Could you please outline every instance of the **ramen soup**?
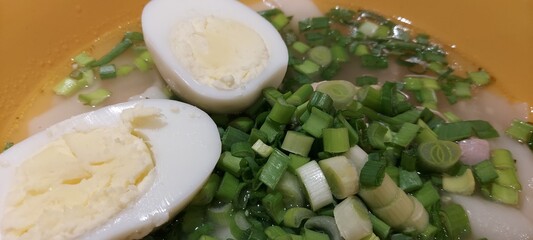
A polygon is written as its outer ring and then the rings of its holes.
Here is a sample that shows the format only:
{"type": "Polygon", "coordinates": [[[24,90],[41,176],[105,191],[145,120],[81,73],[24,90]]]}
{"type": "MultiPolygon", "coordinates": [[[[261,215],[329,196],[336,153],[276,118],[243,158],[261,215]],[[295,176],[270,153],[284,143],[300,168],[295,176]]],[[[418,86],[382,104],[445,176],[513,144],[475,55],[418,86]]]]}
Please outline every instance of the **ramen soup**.
{"type": "MultiPolygon", "coordinates": [[[[523,122],[528,118],[528,104],[511,101],[496,90],[487,88],[497,80],[490,77],[490,69],[482,69],[454,52],[454,47],[438,43],[404,18],[388,19],[370,11],[316,6],[311,1],[249,1],[248,6],[262,15],[277,31],[282,47],[271,43],[275,37],[265,38],[261,28],[248,28],[229,16],[196,18],[175,28],[188,34],[175,33],[177,44],[185,42],[197,48],[209,46],[211,37],[228,49],[250,47],[242,57],[264,59],[255,63],[252,71],[238,76],[233,72],[249,68],[250,61],[235,60],[240,69],[209,73],[215,80],[200,76],[216,83],[196,83],[202,89],[222,88],[226,92],[245,88],[265,71],[270,74],[253,97],[227,101],[240,108],[227,107],[223,100],[200,94],[188,96],[180,85],[171,84],[185,77],[182,73],[177,79],[167,68],[163,52],[152,38],[153,25],[142,23],[132,23],[102,37],[89,48],[73,58],[72,69],[38,95],[43,101],[35,101],[8,136],[14,143],[69,117],[121,102],[145,99],[174,99],[192,103],[207,111],[218,126],[223,150],[217,164],[204,186],[187,207],[179,206],[180,213],[148,234],[144,239],[227,239],[456,239],[533,239],[533,160],[533,153],[529,148],[506,134],[512,123],[533,131],[533,127],[523,122]],[[216,32],[237,27],[239,34],[248,31],[234,47],[216,32]],[[110,50],[120,52],[115,58],[103,61],[110,50]],[[282,70],[267,70],[272,63],[280,63],[282,70]],[[281,51],[289,58],[278,60],[275,55],[281,51]],[[202,36],[190,40],[188,35],[202,36]]],[[[224,61],[191,62],[206,72],[207,64],[225,65],[224,61]]],[[[180,53],[179,46],[167,51],[182,59],[193,53],[180,53]]],[[[140,237],[149,233],[144,230],[120,235],[140,237]]],[[[2,215],[2,234],[6,234],[6,220],[2,215]]],[[[195,10],[201,16],[204,7],[195,10]]]]}

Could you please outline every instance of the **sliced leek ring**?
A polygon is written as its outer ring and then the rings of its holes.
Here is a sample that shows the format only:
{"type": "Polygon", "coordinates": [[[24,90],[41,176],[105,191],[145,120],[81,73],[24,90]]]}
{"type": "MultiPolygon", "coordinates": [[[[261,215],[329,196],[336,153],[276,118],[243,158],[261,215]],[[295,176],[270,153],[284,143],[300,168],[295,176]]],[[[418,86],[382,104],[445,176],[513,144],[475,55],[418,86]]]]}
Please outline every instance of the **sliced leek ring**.
{"type": "Polygon", "coordinates": [[[311,161],[296,169],[297,174],[304,186],[306,190],[308,199],[310,204],[313,211],[315,211],[329,204],[334,202],[332,194],[324,174],[316,161],[311,161]]]}
{"type": "Polygon", "coordinates": [[[391,204],[395,199],[399,191],[403,192],[396,184],[388,174],[385,174],[384,178],[381,185],[377,187],[373,188],[361,188],[358,193],[359,195],[371,209],[379,208],[384,207],[391,204]]]}
{"type": "Polygon", "coordinates": [[[408,233],[411,232],[421,233],[428,227],[429,223],[429,215],[428,213],[422,204],[415,197],[408,195],[412,202],[413,200],[414,208],[413,212],[411,215],[408,219],[402,226],[403,230],[408,233]]]}
{"type": "Polygon", "coordinates": [[[408,219],[412,216],[414,209],[414,204],[413,202],[406,193],[400,190],[397,195],[393,202],[386,206],[379,208],[373,209],[373,213],[382,220],[390,226],[394,228],[401,228],[402,224],[406,223],[408,219]]]}
{"type": "Polygon", "coordinates": [[[369,216],[368,211],[362,202],[356,196],[352,196],[345,199],[334,208],[334,215],[335,221],[342,237],[346,240],[358,240],[370,235],[373,233],[372,225],[369,216]]]}
{"type": "Polygon", "coordinates": [[[335,198],[339,199],[343,199],[349,196],[356,194],[359,188],[359,179],[356,168],[349,161],[345,156],[336,156],[327,159],[321,160],[318,162],[326,178],[332,192],[335,198]]]}

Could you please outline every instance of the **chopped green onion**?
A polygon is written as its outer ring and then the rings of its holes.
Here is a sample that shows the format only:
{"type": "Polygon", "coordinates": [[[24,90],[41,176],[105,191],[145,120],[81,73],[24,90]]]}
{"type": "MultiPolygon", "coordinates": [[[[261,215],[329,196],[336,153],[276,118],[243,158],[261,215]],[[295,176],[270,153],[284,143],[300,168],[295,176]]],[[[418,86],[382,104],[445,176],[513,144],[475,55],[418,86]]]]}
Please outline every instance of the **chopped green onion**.
{"type": "Polygon", "coordinates": [[[377,122],[373,122],[369,125],[368,130],[368,134],[370,143],[374,148],[381,149],[385,149],[385,142],[388,142],[390,139],[390,131],[386,126],[381,123],[377,122]]]}
{"type": "Polygon", "coordinates": [[[87,64],[88,67],[98,67],[109,63],[114,59],[124,52],[130,47],[133,45],[133,41],[131,39],[127,38],[123,38],[123,40],[116,45],[112,50],[105,55],[99,59],[95,61],[93,61],[87,64]]]}
{"type": "Polygon", "coordinates": [[[217,163],[217,167],[226,172],[228,172],[232,174],[236,177],[240,177],[243,170],[242,168],[243,158],[234,156],[231,152],[227,151],[221,154],[219,159],[217,163]]]}
{"type": "Polygon", "coordinates": [[[263,167],[259,175],[259,180],[269,187],[269,188],[274,189],[278,183],[288,166],[289,159],[287,155],[286,155],[278,149],[274,149],[274,150],[263,167]]]}
{"type": "Polygon", "coordinates": [[[464,139],[468,138],[472,136],[477,136],[478,138],[485,139],[497,137],[499,136],[498,132],[492,127],[490,123],[480,120],[470,120],[468,121],[464,121],[449,123],[443,123],[438,125],[434,130],[437,135],[438,135],[439,139],[444,140],[455,141],[464,139]]]}
{"type": "Polygon", "coordinates": [[[470,168],[467,168],[463,174],[456,176],[450,176],[445,174],[442,179],[442,185],[444,190],[451,193],[455,193],[465,195],[470,195],[474,193],[475,187],[475,179],[472,172],[470,168]]]}
{"type": "Polygon", "coordinates": [[[302,207],[306,205],[304,192],[301,188],[300,183],[298,179],[295,175],[291,173],[286,171],[283,175],[279,182],[276,186],[276,191],[280,192],[283,196],[284,205],[288,208],[297,207],[302,207]]]}
{"type": "Polygon", "coordinates": [[[322,137],[323,131],[323,129],[330,127],[333,121],[333,117],[317,108],[312,108],[311,113],[309,117],[304,123],[301,128],[311,135],[317,138],[318,138],[322,137]]]}
{"type": "Polygon", "coordinates": [[[462,206],[454,203],[451,203],[442,207],[439,214],[447,234],[450,239],[460,239],[470,233],[470,225],[469,221],[468,216],[462,206]]]}
{"type": "Polygon", "coordinates": [[[270,112],[268,115],[268,118],[277,123],[282,124],[286,124],[290,122],[293,114],[296,109],[296,107],[292,105],[287,103],[284,98],[278,98],[275,103],[270,112]]]}
{"type": "Polygon", "coordinates": [[[313,211],[315,211],[329,204],[334,202],[334,200],[330,189],[325,176],[316,161],[310,161],[297,169],[296,170],[298,176],[306,189],[308,200],[310,204],[313,211]]]}
{"type": "Polygon", "coordinates": [[[496,183],[492,183],[491,186],[490,193],[490,197],[496,201],[499,202],[506,204],[513,205],[518,205],[519,201],[519,191],[515,189],[508,187],[506,187],[496,183]]]}
{"type": "Polygon", "coordinates": [[[294,207],[296,208],[291,208],[286,211],[284,216],[283,223],[286,227],[296,228],[300,227],[301,223],[305,220],[314,216],[315,216],[315,213],[309,209],[301,207],[294,207]]]}
{"type": "Polygon", "coordinates": [[[57,84],[53,89],[54,93],[61,96],[70,96],[84,87],[81,83],[79,85],[80,81],[69,77],[67,77],[57,84]]]}
{"type": "Polygon", "coordinates": [[[377,187],[381,185],[386,174],[385,173],[386,164],[384,161],[374,160],[370,160],[372,161],[367,161],[361,170],[360,177],[360,184],[365,187],[377,187]]]}
{"type": "Polygon", "coordinates": [[[265,98],[268,103],[272,106],[276,103],[279,98],[283,98],[283,94],[277,89],[273,87],[267,87],[262,90],[263,97],[265,98]]]}
{"type": "Polygon", "coordinates": [[[213,206],[208,208],[207,211],[207,215],[208,219],[214,223],[226,226],[231,218],[231,214],[233,209],[231,204],[230,203],[226,203],[218,206],[213,206]]]}
{"type": "Polygon", "coordinates": [[[455,85],[454,91],[456,96],[462,98],[470,98],[472,95],[471,89],[471,84],[467,82],[457,82],[453,85],[455,85]]]}
{"type": "Polygon", "coordinates": [[[374,88],[370,86],[365,86],[363,87],[357,91],[356,95],[359,102],[365,106],[377,111],[380,110],[381,98],[381,91],[374,88]]]}
{"type": "Polygon", "coordinates": [[[337,156],[321,160],[318,162],[326,178],[331,190],[332,194],[338,199],[343,199],[347,197],[351,196],[357,193],[359,188],[359,179],[357,169],[349,161],[345,156],[337,156]]]}
{"type": "Polygon", "coordinates": [[[95,61],[95,59],[86,52],[82,52],[73,58],[74,62],[78,64],[78,65],[83,67],[88,65],[95,61]]]}
{"type": "Polygon", "coordinates": [[[419,129],[420,131],[420,126],[410,123],[407,122],[403,124],[398,133],[393,136],[392,143],[405,148],[405,147],[409,146],[418,134],[419,129]]]}
{"type": "Polygon", "coordinates": [[[343,62],[347,62],[349,59],[348,53],[347,53],[345,48],[342,46],[338,44],[333,44],[331,47],[331,52],[333,60],[333,61],[341,63],[343,62]]]}
{"type": "Polygon", "coordinates": [[[266,158],[267,157],[272,153],[274,149],[270,146],[264,143],[262,140],[258,139],[252,146],[252,148],[256,153],[262,157],[266,158]]]}
{"type": "Polygon", "coordinates": [[[235,143],[240,142],[244,142],[248,141],[249,137],[250,136],[246,133],[236,128],[229,126],[228,126],[223,135],[221,139],[222,143],[223,151],[227,151],[231,150],[231,146],[235,143]]]}
{"type": "Polygon", "coordinates": [[[295,131],[287,131],[285,137],[281,146],[282,149],[292,153],[297,154],[306,157],[311,149],[311,148],[314,141],[314,138],[306,135],[304,133],[300,133],[295,131]]]}
{"type": "Polygon", "coordinates": [[[347,129],[348,133],[349,141],[349,147],[353,147],[354,146],[358,143],[359,139],[359,136],[357,132],[354,128],[345,118],[342,114],[338,114],[335,120],[339,122],[340,122],[341,126],[347,129]]]}
{"type": "Polygon", "coordinates": [[[330,96],[333,101],[333,105],[337,110],[341,110],[346,108],[346,106],[352,102],[356,94],[356,90],[354,85],[350,82],[343,80],[333,80],[329,81],[323,82],[317,86],[316,91],[324,93],[330,96]]]}
{"type": "Polygon", "coordinates": [[[498,174],[494,166],[490,160],[483,160],[472,167],[474,175],[477,181],[482,184],[486,184],[491,182],[498,178],[498,174]]]}
{"type": "Polygon", "coordinates": [[[518,141],[523,143],[529,141],[533,135],[533,124],[523,121],[515,119],[512,123],[510,127],[506,129],[506,134],[514,139],[518,140],[518,141]]]}
{"type": "Polygon", "coordinates": [[[291,154],[293,153],[289,154],[289,169],[292,173],[296,174],[296,169],[304,165],[310,161],[310,158],[301,156],[296,154],[291,154]]]}
{"type": "Polygon", "coordinates": [[[303,232],[304,239],[323,240],[330,240],[329,236],[327,234],[316,231],[311,230],[307,228],[305,228],[304,227],[303,232]]]}
{"type": "Polygon", "coordinates": [[[323,144],[325,152],[334,153],[342,153],[347,151],[350,147],[348,132],[347,128],[325,128],[322,133],[323,137],[323,144]]]}
{"type": "Polygon", "coordinates": [[[394,228],[399,228],[408,222],[408,220],[412,215],[414,211],[415,205],[412,199],[404,191],[398,190],[396,196],[390,204],[379,208],[373,208],[373,213],[389,225],[394,228]]]}
{"type": "Polygon", "coordinates": [[[410,194],[409,197],[410,198],[414,205],[414,209],[412,214],[402,226],[403,232],[407,233],[411,233],[413,232],[417,233],[421,233],[425,231],[429,224],[429,215],[427,211],[424,207],[421,202],[417,200],[418,199],[412,196],[410,194]]]}
{"type": "Polygon", "coordinates": [[[307,229],[315,229],[325,233],[329,236],[329,239],[340,240],[341,236],[335,220],[334,217],[327,215],[328,214],[319,213],[319,216],[315,216],[308,219],[304,224],[304,228],[307,229]]]}
{"type": "Polygon", "coordinates": [[[312,48],[307,52],[309,60],[310,60],[319,65],[323,67],[329,65],[332,61],[332,55],[331,51],[328,47],[324,46],[316,46],[312,48]]]}
{"type": "Polygon", "coordinates": [[[274,26],[277,30],[281,30],[284,27],[290,22],[290,18],[286,15],[284,13],[280,13],[270,17],[270,21],[274,26]]]}
{"type": "Polygon", "coordinates": [[[413,171],[408,171],[401,169],[399,171],[399,187],[406,192],[412,192],[417,190],[421,188],[422,187],[423,183],[420,177],[417,172],[413,171]]]}
{"type": "Polygon", "coordinates": [[[371,234],[372,232],[372,223],[368,211],[363,203],[357,197],[353,196],[345,199],[334,208],[334,213],[335,221],[340,232],[340,235],[345,239],[361,239],[371,234]]]}
{"type": "Polygon", "coordinates": [[[314,74],[318,72],[320,69],[320,65],[310,60],[305,60],[303,63],[299,64],[293,66],[295,70],[301,73],[309,76],[314,74]]]}
{"type": "Polygon", "coordinates": [[[313,87],[309,84],[305,84],[301,86],[285,101],[288,103],[295,106],[299,106],[305,103],[311,96],[313,92],[313,87]]]}
{"type": "Polygon", "coordinates": [[[461,154],[461,150],[459,146],[454,142],[449,141],[437,140],[438,141],[433,141],[421,143],[418,147],[419,162],[418,162],[421,167],[429,171],[438,172],[442,173],[452,168],[458,161],[461,154]]]}
{"type": "Polygon", "coordinates": [[[264,133],[266,135],[267,143],[271,143],[276,139],[282,134],[282,125],[273,121],[269,119],[267,119],[261,126],[259,130],[260,131],[264,133]]]}
{"type": "Polygon", "coordinates": [[[292,44],[292,48],[298,52],[298,53],[303,54],[307,52],[311,47],[308,45],[300,41],[297,41],[292,44]]]}
{"type": "Polygon", "coordinates": [[[358,44],[354,47],[353,54],[360,57],[363,56],[370,54],[370,51],[367,45],[363,44],[358,44]]]}
{"type": "Polygon", "coordinates": [[[78,99],[81,103],[85,105],[94,106],[98,105],[104,101],[111,96],[111,92],[106,89],[100,88],[85,94],[80,94],[78,95],[78,99]]]}
{"type": "Polygon", "coordinates": [[[370,220],[372,224],[372,228],[374,233],[381,239],[387,239],[390,235],[392,231],[392,229],[388,224],[384,222],[373,214],[369,214],[370,220]]]}
{"type": "Polygon", "coordinates": [[[298,23],[299,29],[301,32],[311,30],[327,28],[329,27],[329,18],[325,17],[315,17],[313,18],[308,18],[303,20],[298,23]]]}
{"type": "Polygon", "coordinates": [[[323,111],[328,113],[332,109],[333,103],[333,99],[326,93],[318,91],[316,91],[311,94],[309,101],[307,105],[308,110],[312,110],[312,108],[317,108],[323,111]]]}
{"type": "Polygon", "coordinates": [[[358,31],[369,37],[373,37],[378,29],[379,27],[379,25],[373,22],[369,21],[365,21],[359,26],[358,31]]]}
{"type": "Polygon", "coordinates": [[[431,182],[432,181],[426,181],[419,190],[414,193],[414,197],[416,197],[424,207],[424,208],[428,208],[439,201],[440,199],[440,195],[438,191],[435,187],[431,182]]]}
{"type": "Polygon", "coordinates": [[[240,189],[241,188],[239,180],[235,176],[228,172],[225,172],[223,176],[217,191],[215,195],[217,199],[219,199],[225,201],[231,201],[237,196],[240,189]]]}
{"type": "Polygon", "coordinates": [[[254,126],[254,120],[248,117],[246,117],[242,116],[244,117],[239,117],[234,119],[227,124],[242,131],[247,133],[251,131],[251,130],[254,126]]]}
{"type": "Polygon", "coordinates": [[[108,65],[104,65],[100,66],[99,70],[99,74],[101,79],[105,79],[116,78],[117,74],[115,65],[114,64],[110,64],[108,65]]]}
{"type": "Polygon", "coordinates": [[[488,84],[490,81],[490,76],[486,71],[482,70],[481,70],[477,72],[470,72],[469,71],[468,76],[472,82],[478,86],[482,86],[488,84]]]}
{"type": "Polygon", "coordinates": [[[137,57],[134,60],[134,64],[140,71],[145,72],[149,70],[153,64],[153,61],[151,56],[149,52],[148,51],[144,51],[137,57]]]}
{"type": "Polygon", "coordinates": [[[272,218],[275,222],[276,224],[280,224],[283,221],[285,213],[283,198],[282,194],[278,192],[273,192],[275,193],[270,193],[266,195],[266,196],[262,198],[262,205],[266,208],[267,212],[272,218]]]}
{"type": "Polygon", "coordinates": [[[123,66],[119,66],[116,71],[116,75],[120,77],[121,76],[125,76],[132,72],[134,69],[134,67],[130,65],[125,65],[123,66]]]}

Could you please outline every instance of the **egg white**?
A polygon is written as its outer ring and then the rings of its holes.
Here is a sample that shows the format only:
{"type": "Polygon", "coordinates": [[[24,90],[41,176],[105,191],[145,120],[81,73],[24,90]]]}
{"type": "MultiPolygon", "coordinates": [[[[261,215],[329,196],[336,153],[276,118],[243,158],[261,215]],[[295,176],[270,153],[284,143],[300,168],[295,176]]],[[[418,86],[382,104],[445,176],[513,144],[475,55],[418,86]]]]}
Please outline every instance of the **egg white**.
{"type": "Polygon", "coordinates": [[[286,72],[288,60],[288,53],[287,48],[278,31],[265,19],[257,13],[238,1],[232,0],[203,0],[187,1],[165,0],[155,0],[148,3],[145,7],[142,14],[142,24],[145,42],[152,56],[157,67],[164,79],[177,94],[184,99],[203,109],[214,112],[229,113],[239,112],[251,104],[260,96],[262,89],[270,86],[275,87],[279,86],[286,72]],[[210,87],[196,81],[191,74],[172,53],[171,33],[177,23],[195,18],[207,17],[209,16],[236,21],[253,30],[263,39],[270,57],[263,72],[240,87],[233,89],[218,89],[214,87],[210,87]]]}
{"type": "Polygon", "coordinates": [[[153,176],[153,184],[134,202],[103,225],[78,239],[112,239],[139,238],[147,234],[156,227],[166,222],[185,206],[199,189],[212,171],[220,155],[221,145],[217,126],[206,113],[191,105],[173,100],[153,99],[148,99],[113,105],[91,112],[73,117],[57,124],[15,145],[0,155],[0,213],[4,212],[6,197],[13,181],[17,167],[24,161],[48,144],[66,133],[77,131],[87,131],[95,128],[112,126],[123,121],[120,115],[124,110],[139,106],[159,109],[161,114],[160,120],[141,125],[134,129],[135,133],[141,136],[147,143],[153,155],[155,166],[153,176]]]}

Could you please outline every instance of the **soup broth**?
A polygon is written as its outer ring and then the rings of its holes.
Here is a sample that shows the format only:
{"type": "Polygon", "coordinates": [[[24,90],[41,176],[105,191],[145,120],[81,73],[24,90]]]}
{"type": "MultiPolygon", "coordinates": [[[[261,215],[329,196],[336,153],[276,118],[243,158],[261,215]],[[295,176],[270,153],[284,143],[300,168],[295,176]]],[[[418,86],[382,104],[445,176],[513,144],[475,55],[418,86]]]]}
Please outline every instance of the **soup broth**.
{"type": "MultiPolygon", "coordinates": [[[[462,119],[483,119],[489,121],[500,132],[501,138],[489,141],[491,148],[505,148],[511,150],[516,161],[519,176],[523,189],[520,196],[520,206],[515,208],[492,202],[476,197],[468,197],[449,195],[450,198],[462,204],[468,211],[473,230],[472,239],[486,236],[497,239],[509,238],[516,239],[533,239],[533,230],[524,233],[512,231],[513,226],[533,226],[533,170],[533,155],[531,151],[505,135],[504,131],[509,125],[513,119],[527,119],[530,110],[526,103],[515,103],[494,88],[477,90],[475,96],[469,100],[461,101],[453,106],[441,101],[441,108],[452,111],[462,119]],[[504,226],[500,228],[493,229],[493,225],[504,226]],[[486,208],[496,209],[487,213],[486,208]],[[483,208],[478,207],[482,201],[483,208]]],[[[32,105],[24,110],[23,117],[16,122],[15,126],[6,136],[4,140],[16,142],[59,121],[80,113],[94,110],[98,107],[82,106],[75,96],[67,98],[52,95],[50,90],[54,84],[49,83],[44,86],[42,90],[32,96],[32,105]]],[[[129,75],[115,79],[102,81],[97,85],[85,90],[89,91],[100,86],[110,89],[113,94],[104,104],[108,105],[137,98],[164,98],[166,90],[165,85],[155,69],[145,72],[136,71],[129,75]]],[[[292,23],[296,23],[301,19],[318,16],[333,7],[325,1],[321,1],[318,7],[309,0],[294,1],[288,0],[271,1],[245,1],[256,10],[277,7],[281,8],[286,14],[294,16],[292,23]]],[[[345,68],[335,79],[352,79],[356,76],[367,74],[375,76],[381,81],[399,81],[408,72],[403,68],[392,63],[386,70],[369,70],[357,67],[345,68]]],[[[126,30],[139,30],[138,23],[123,27],[108,36],[104,36],[89,47],[89,51],[95,56],[100,56],[113,46],[126,30]]],[[[462,73],[477,69],[475,65],[470,63],[454,52],[454,48],[449,46],[445,48],[450,55],[454,66],[462,73]]],[[[135,56],[131,50],[114,61],[118,64],[129,64],[135,56]]],[[[355,7],[348,1],[341,1],[342,5],[355,7]]],[[[494,85],[498,87],[502,86],[498,81],[504,77],[500,75],[494,85]]],[[[65,66],[60,66],[60,72],[65,70],[65,66]]],[[[407,19],[403,19],[404,23],[410,23],[407,19]]],[[[511,88],[503,88],[504,93],[511,88]]],[[[423,27],[414,23],[415,27],[423,27]]],[[[353,62],[353,66],[360,65],[353,62]]]]}

